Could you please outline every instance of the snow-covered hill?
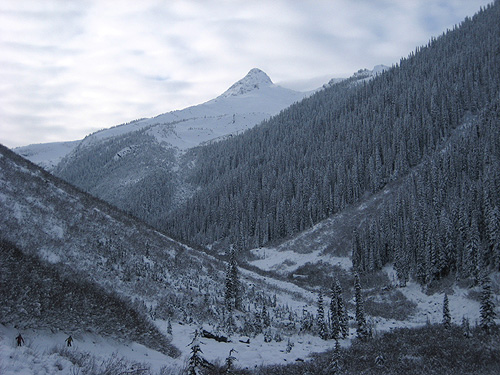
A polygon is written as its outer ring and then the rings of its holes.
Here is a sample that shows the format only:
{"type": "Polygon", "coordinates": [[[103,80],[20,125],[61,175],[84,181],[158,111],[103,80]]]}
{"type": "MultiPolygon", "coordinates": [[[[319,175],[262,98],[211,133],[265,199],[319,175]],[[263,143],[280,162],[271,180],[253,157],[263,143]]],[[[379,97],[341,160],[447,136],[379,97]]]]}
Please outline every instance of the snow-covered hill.
{"type": "MultiPolygon", "coordinates": [[[[0,145],[0,254],[2,271],[0,275],[1,294],[0,323],[0,347],[13,354],[12,331],[21,331],[26,334],[27,345],[36,337],[45,336],[42,350],[53,350],[65,335],[74,334],[77,341],[84,342],[89,336],[103,334],[111,340],[135,341],[155,350],[157,345],[148,341],[148,333],[132,331],[125,326],[130,319],[146,321],[154,317],[159,330],[168,337],[167,320],[172,320],[175,334],[183,345],[188,334],[203,325],[210,330],[225,330],[224,301],[224,279],[225,264],[221,261],[169,238],[101,201],[79,191],[0,145]],[[122,313],[128,310],[126,317],[114,315],[108,308],[111,299],[116,306],[123,299],[122,313]],[[64,300],[50,301],[52,294],[64,296],[64,300]],[[13,268],[17,256],[19,269],[13,268]],[[103,302],[96,305],[94,295],[103,302]],[[91,306],[85,307],[85,301],[93,301],[91,306]],[[18,281],[27,278],[25,284],[18,281]]],[[[269,304],[271,318],[281,320],[272,329],[272,333],[285,332],[289,319],[298,319],[305,309],[314,312],[315,293],[286,282],[273,280],[250,271],[242,270],[240,287],[246,309],[234,315],[240,330],[262,309],[262,304],[269,304]]],[[[7,365],[2,370],[15,371],[16,354],[8,360],[0,355],[0,363],[7,365]]],[[[263,350],[264,339],[261,332],[253,351],[263,350]]],[[[226,355],[226,348],[223,344],[212,356],[226,355]]],[[[286,346],[286,342],[270,346],[278,353],[286,346]]],[[[29,358],[39,355],[31,350],[21,350],[29,358]]],[[[327,348],[331,343],[314,346],[319,350],[327,348]]],[[[306,346],[300,350],[301,355],[310,351],[306,346]]],[[[64,361],[64,368],[72,365],[64,361]]],[[[168,345],[163,354],[169,354],[168,345]]],[[[189,349],[182,354],[189,355],[189,349]]]]}
{"type": "Polygon", "coordinates": [[[75,141],[46,143],[40,144],[34,144],[15,148],[14,151],[20,155],[47,170],[50,171],[62,160],[62,158],[72,151],[80,143],[80,139],[75,141]]]}
{"type": "Polygon", "coordinates": [[[231,137],[248,129],[276,114],[281,110],[304,98],[307,94],[283,88],[272,83],[267,74],[258,69],[252,69],[245,77],[233,85],[219,97],[202,104],[177,111],[166,113],[150,119],[142,119],[97,132],[88,136],[63,158],[53,170],[56,175],[92,194],[120,208],[129,212],[154,226],[164,221],[171,208],[183,201],[192,194],[192,188],[184,179],[184,174],[190,167],[189,161],[181,158],[185,151],[208,142],[213,142],[231,137]]]}
{"type": "Polygon", "coordinates": [[[182,151],[208,141],[219,139],[239,133],[254,126],[295,102],[305,97],[309,94],[284,88],[274,84],[266,73],[259,69],[254,68],[243,78],[235,83],[225,92],[218,97],[205,103],[170,112],[148,119],[141,119],[96,132],[79,141],[29,145],[14,149],[14,151],[45,168],[52,171],[63,157],[71,153],[76,146],[84,147],[132,132],[147,129],[147,133],[153,136],[162,147],[172,148],[182,151]]]}
{"type": "MultiPolygon", "coordinates": [[[[293,90],[274,84],[268,75],[260,69],[254,68],[243,78],[235,83],[226,91],[218,97],[207,102],[180,110],[169,112],[152,118],[137,120],[93,133],[82,140],[29,145],[15,148],[14,151],[51,172],[63,158],[70,153],[79,145],[90,145],[103,140],[148,128],[148,133],[154,136],[157,141],[165,147],[171,147],[182,151],[209,141],[220,139],[237,134],[254,126],[295,102],[300,100],[314,92],[327,86],[335,84],[343,80],[342,78],[335,78],[324,84],[318,84],[319,88],[305,92],[293,90]]],[[[364,69],[359,70],[355,75],[361,81],[370,79],[389,68],[383,65],[377,65],[372,70],[364,69]]]]}

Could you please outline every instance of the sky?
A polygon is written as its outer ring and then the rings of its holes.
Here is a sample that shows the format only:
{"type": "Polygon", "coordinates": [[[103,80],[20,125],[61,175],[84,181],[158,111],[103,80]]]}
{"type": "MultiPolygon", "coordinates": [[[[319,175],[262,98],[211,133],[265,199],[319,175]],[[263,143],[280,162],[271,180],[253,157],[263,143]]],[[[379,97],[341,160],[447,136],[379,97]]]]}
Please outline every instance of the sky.
{"type": "Polygon", "coordinates": [[[434,36],[438,36],[488,4],[485,0],[182,0],[0,0],[0,142],[8,147],[81,139],[91,132],[141,118],[148,117],[202,103],[218,96],[253,68],[259,68],[266,72],[274,82],[282,86],[305,91],[320,86],[331,78],[348,77],[358,70],[381,64],[391,66],[434,36]]]}

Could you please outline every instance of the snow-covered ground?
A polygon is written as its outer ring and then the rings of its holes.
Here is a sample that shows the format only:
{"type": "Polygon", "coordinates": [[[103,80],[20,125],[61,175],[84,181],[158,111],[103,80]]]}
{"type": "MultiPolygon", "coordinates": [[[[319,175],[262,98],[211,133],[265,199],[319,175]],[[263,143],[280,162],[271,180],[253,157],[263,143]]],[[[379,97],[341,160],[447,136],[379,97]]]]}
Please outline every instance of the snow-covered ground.
{"type": "MultiPolygon", "coordinates": [[[[67,358],[57,353],[66,346],[65,341],[69,333],[59,332],[55,333],[43,330],[31,330],[19,331],[13,328],[0,325],[0,374],[5,375],[46,375],[58,374],[65,375],[73,375],[78,373],[77,367],[67,358]],[[18,347],[15,339],[20,332],[25,341],[24,346],[18,347]]],[[[68,348],[72,352],[83,354],[87,353],[94,357],[98,366],[107,362],[114,358],[123,362],[127,361],[131,363],[143,363],[150,367],[153,373],[158,373],[162,367],[167,366],[173,370],[182,368],[183,364],[181,359],[175,360],[167,356],[136,343],[126,343],[89,334],[72,334],[74,341],[72,347],[68,348]]]]}
{"type": "MultiPolygon", "coordinates": [[[[26,330],[21,332],[13,328],[0,325],[0,374],[5,375],[31,374],[48,375],[56,373],[63,375],[73,375],[77,367],[67,358],[60,355],[59,350],[65,347],[65,341],[69,334],[61,332],[55,333],[44,331],[26,330]],[[26,343],[21,347],[17,347],[15,339],[20,332],[26,343]]],[[[236,366],[252,369],[261,365],[292,363],[298,360],[307,360],[309,354],[324,351],[333,347],[334,341],[326,341],[310,335],[294,336],[289,340],[293,345],[290,351],[286,351],[289,343],[286,337],[280,342],[273,341],[268,343],[264,341],[262,334],[250,339],[249,343],[239,342],[247,339],[234,334],[228,343],[221,343],[212,339],[202,338],[200,346],[203,352],[203,357],[212,363],[223,363],[232,348],[237,352],[232,354],[237,358],[236,366]]],[[[173,341],[182,353],[180,358],[174,359],[136,343],[126,343],[89,334],[73,334],[74,341],[70,351],[89,354],[95,357],[97,363],[103,363],[112,358],[129,361],[130,366],[134,363],[144,364],[143,368],[150,367],[152,374],[159,373],[162,367],[168,367],[173,374],[181,370],[185,365],[190,355],[190,345],[194,336],[194,332],[201,328],[195,325],[172,324],[173,341]]],[[[167,322],[158,320],[156,324],[166,330],[167,322]]],[[[344,340],[343,345],[347,345],[348,341],[344,340]]]]}
{"type": "MultiPolygon", "coordinates": [[[[285,336],[281,342],[272,341],[267,344],[264,340],[264,336],[261,334],[254,338],[242,337],[238,335],[231,336],[229,343],[218,342],[212,339],[201,338],[200,345],[204,358],[213,363],[218,361],[222,364],[232,348],[237,352],[232,355],[237,358],[236,366],[252,369],[262,365],[294,363],[297,360],[307,360],[309,355],[314,352],[321,352],[334,347],[335,342],[331,340],[326,341],[311,335],[296,335],[289,340],[293,345],[290,351],[287,353],[288,340],[285,336]],[[240,341],[245,341],[249,339],[249,344],[240,341]]],[[[183,354],[183,357],[188,358],[190,353],[190,344],[194,336],[195,330],[201,327],[189,325],[178,325],[173,325],[173,333],[174,341],[183,354]]],[[[347,340],[344,340],[344,344],[347,344],[347,340]]]]}
{"type": "Polygon", "coordinates": [[[317,250],[310,253],[297,253],[291,250],[279,250],[275,248],[264,247],[251,250],[252,254],[260,259],[250,261],[249,263],[261,269],[268,271],[276,271],[281,274],[285,274],[291,272],[308,263],[312,263],[312,264],[320,262],[339,266],[343,269],[348,270],[352,267],[352,262],[349,257],[342,257],[332,256],[328,254],[324,255],[322,250],[317,250]]]}
{"type": "MultiPolygon", "coordinates": [[[[237,366],[252,369],[262,365],[292,363],[298,360],[308,360],[311,353],[324,351],[333,348],[334,342],[330,340],[326,341],[311,335],[295,335],[289,338],[285,336],[281,342],[273,341],[266,343],[262,334],[245,342],[248,338],[235,334],[229,337],[230,342],[225,343],[206,338],[201,338],[201,347],[204,358],[213,363],[223,363],[232,348],[237,351],[232,353],[237,359],[237,366]]],[[[168,369],[167,373],[176,374],[186,365],[195,331],[203,329],[214,332],[214,327],[184,324],[172,322],[172,342],[182,353],[179,358],[173,359],[158,352],[135,343],[128,343],[96,336],[92,334],[73,334],[75,341],[70,350],[95,356],[96,364],[112,360],[130,361],[128,365],[141,364],[144,368],[149,367],[152,374],[160,374],[162,367],[168,369]]],[[[61,351],[53,349],[57,347],[63,348],[69,333],[27,330],[21,332],[26,342],[24,346],[19,348],[15,346],[15,338],[19,332],[16,328],[0,325],[0,375],[23,374],[53,374],[72,375],[76,373],[76,367],[67,358],[57,354],[61,351]]],[[[375,325],[375,330],[381,332],[400,327],[416,327],[431,323],[441,323],[442,317],[443,292],[427,295],[416,282],[409,282],[406,287],[398,289],[410,300],[417,304],[417,312],[405,321],[377,318],[369,318],[375,325]]],[[[460,324],[463,317],[467,317],[473,326],[480,320],[480,307],[478,302],[469,298],[470,289],[465,289],[454,286],[452,293],[448,294],[450,311],[453,323],[460,324]]],[[[307,299],[309,312],[315,312],[315,294],[286,281],[276,281],[275,288],[285,293],[278,293],[279,303],[287,302],[293,308],[301,308],[307,299]]],[[[242,278],[247,282],[275,282],[267,278],[242,269],[242,278]]],[[[167,328],[167,321],[157,320],[155,325],[166,334],[167,328]]],[[[341,341],[341,345],[348,346],[356,331],[351,327],[349,338],[341,341]]],[[[385,272],[394,280],[394,271],[392,267],[385,267],[385,272]]],[[[329,303],[326,298],[325,305],[329,303]]]]}
{"type": "MultiPolygon", "coordinates": [[[[404,294],[407,299],[417,304],[418,313],[411,317],[407,323],[409,325],[422,325],[428,322],[432,324],[442,322],[444,293],[436,293],[429,295],[423,292],[421,286],[417,283],[412,281],[408,283],[406,287],[397,289],[404,294]]],[[[452,323],[460,324],[465,316],[473,326],[480,322],[480,302],[470,299],[468,296],[472,289],[461,288],[454,284],[452,292],[448,293],[450,314],[452,319],[452,323]]],[[[395,271],[393,267],[388,266],[383,269],[388,275],[391,280],[397,279],[395,271]]],[[[481,287],[474,287],[478,292],[481,287]]]]}

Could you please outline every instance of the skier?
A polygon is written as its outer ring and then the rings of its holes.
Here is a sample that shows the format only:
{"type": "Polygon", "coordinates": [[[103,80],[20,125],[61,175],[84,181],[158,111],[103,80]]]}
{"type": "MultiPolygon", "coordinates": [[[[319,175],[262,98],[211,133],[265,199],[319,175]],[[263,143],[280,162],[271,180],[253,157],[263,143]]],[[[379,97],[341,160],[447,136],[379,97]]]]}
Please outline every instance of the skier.
{"type": "Polygon", "coordinates": [[[66,342],[68,347],[71,347],[72,345],[72,343],[73,339],[71,335],[64,341],[66,342]]]}
{"type": "Polygon", "coordinates": [[[17,344],[17,346],[22,346],[23,343],[24,345],[24,340],[20,333],[19,334],[16,338],[17,344]]]}

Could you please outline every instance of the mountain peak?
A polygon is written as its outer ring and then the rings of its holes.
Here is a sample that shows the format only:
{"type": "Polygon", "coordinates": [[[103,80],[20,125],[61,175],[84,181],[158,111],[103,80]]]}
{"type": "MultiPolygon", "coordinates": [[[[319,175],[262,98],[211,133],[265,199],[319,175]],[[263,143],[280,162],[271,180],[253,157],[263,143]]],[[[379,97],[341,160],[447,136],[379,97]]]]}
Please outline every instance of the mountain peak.
{"type": "Polygon", "coordinates": [[[245,77],[233,84],[227,91],[223,93],[220,97],[225,97],[236,96],[244,94],[264,87],[274,85],[270,78],[266,73],[261,70],[257,68],[252,68],[245,77]]]}

